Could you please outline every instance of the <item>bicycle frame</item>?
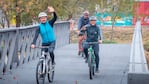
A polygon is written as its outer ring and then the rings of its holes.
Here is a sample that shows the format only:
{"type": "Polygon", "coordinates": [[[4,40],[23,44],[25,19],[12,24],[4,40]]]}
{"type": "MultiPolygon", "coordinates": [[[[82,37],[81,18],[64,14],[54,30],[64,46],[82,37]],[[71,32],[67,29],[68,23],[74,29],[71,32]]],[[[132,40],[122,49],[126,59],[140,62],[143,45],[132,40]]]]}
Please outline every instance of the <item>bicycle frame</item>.
{"type": "MultiPolygon", "coordinates": [[[[91,54],[88,56],[91,56],[91,59],[93,63],[88,63],[91,64],[91,66],[95,65],[95,58],[94,51],[92,47],[92,45],[88,45],[90,46],[88,49],[88,54],[91,54]]],[[[89,66],[90,66],[90,65],[89,64],[89,66]]]]}
{"type": "MultiPolygon", "coordinates": [[[[42,84],[44,84],[46,74],[48,77],[48,79],[50,83],[53,82],[54,74],[54,66],[51,66],[51,57],[47,55],[49,55],[47,51],[46,53],[43,49],[40,58],[39,56],[39,61],[36,68],[36,78],[37,84],[40,84],[39,81],[40,80],[42,80],[43,83],[42,84]],[[37,71],[40,70],[39,72],[37,71]],[[41,75],[41,79],[40,78],[41,75]]],[[[39,47],[35,47],[37,48],[44,49],[45,48],[49,48],[49,46],[44,47],[46,46],[43,46],[39,47]]]]}
{"type": "Polygon", "coordinates": [[[43,61],[43,64],[42,73],[47,73],[48,69],[47,63],[48,65],[48,60],[50,60],[50,57],[49,59],[47,55],[48,53],[49,52],[42,51],[42,54],[40,58],[39,57],[40,61],[43,61]]]}

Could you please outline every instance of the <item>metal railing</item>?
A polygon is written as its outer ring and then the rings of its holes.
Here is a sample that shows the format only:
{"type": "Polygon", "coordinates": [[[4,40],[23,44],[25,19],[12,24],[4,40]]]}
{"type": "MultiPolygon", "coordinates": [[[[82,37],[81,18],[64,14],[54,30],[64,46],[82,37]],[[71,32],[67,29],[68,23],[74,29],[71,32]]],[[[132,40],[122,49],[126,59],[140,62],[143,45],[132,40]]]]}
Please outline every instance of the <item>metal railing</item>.
{"type": "MultiPolygon", "coordinates": [[[[35,34],[35,29],[37,28],[37,24],[36,26],[30,26],[11,29],[1,29],[0,32],[0,74],[5,74],[3,73],[7,72],[13,68],[17,68],[16,67],[21,65],[34,59],[39,56],[41,52],[40,51],[39,49],[31,49],[30,46],[33,40],[33,38],[35,34]]],[[[56,36],[56,48],[64,45],[69,44],[69,22],[59,22],[54,24],[54,29],[56,36]]],[[[42,44],[41,43],[40,36],[36,43],[37,46],[42,44]]]]}
{"type": "Polygon", "coordinates": [[[143,44],[142,41],[142,35],[141,26],[141,22],[139,21],[137,21],[134,31],[132,42],[131,46],[130,61],[129,65],[128,78],[127,83],[130,84],[149,84],[149,79],[148,81],[149,75],[149,70],[148,72],[147,62],[145,57],[143,44]]]}

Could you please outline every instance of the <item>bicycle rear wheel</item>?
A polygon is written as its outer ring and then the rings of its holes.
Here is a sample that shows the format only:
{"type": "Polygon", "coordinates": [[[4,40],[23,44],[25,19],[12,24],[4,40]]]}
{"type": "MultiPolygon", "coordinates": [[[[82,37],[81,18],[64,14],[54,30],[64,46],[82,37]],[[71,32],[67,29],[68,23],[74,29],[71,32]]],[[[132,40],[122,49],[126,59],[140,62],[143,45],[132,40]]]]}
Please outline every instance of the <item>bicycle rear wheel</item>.
{"type": "Polygon", "coordinates": [[[48,69],[49,67],[48,72],[48,80],[50,83],[53,82],[54,78],[54,71],[55,73],[54,68],[55,68],[53,64],[52,66],[52,61],[49,60],[48,65],[49,66],[48,69]]]}
{"type": "Polygon", "coordinates": [[[93,77],[95,74],[95,68],[92,61],[91,60],[90,68],[89,66],[89,71],[90,79],[93,79],[93,77]]]}
{"type": "Polygon", "coordinates": [[[43,67],[43,61],[39,61],[36,68],[36,80],[37,84],[44,84],[45,82],[45,75],[47,74],[43,73],[43,69],[42,71],[43,67]]]}

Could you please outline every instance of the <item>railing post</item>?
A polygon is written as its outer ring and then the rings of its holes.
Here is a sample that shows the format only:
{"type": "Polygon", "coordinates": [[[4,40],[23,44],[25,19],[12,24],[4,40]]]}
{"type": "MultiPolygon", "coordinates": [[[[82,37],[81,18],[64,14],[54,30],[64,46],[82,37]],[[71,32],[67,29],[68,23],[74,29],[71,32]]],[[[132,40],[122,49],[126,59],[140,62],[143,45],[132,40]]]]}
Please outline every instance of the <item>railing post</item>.
{"type": "Polygon", "coordinates": [[[12,65],[13,63],[12,68],[16,68],[19,64],[18,51],[18,41],[19,29],[17,29],[16,32],[16,38],[14,50],[12,61],[12,65]]]}

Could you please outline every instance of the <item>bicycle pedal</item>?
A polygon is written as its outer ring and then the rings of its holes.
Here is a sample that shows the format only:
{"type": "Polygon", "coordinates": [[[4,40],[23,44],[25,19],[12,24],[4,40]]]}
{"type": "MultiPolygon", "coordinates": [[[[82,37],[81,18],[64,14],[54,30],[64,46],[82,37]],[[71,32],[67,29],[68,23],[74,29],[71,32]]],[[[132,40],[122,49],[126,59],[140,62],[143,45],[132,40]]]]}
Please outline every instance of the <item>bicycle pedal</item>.
{"type": "Polygon", "coordinates": [[[53,71],[54,71],[54,67],[51,68],[53,69],[48,69],[48,72],[53,71]]]}
{"type": "Polygon", "coordinates": [[[51,73],[51,71],[48,71],[48,73],[51,73]]]}
{"type": "Polygon", "coordinates": [[[54,71],[54,68],[53,68],[49,71],[54,71]]]}
{"type": "Polygon", "coordinates": [[[41,80],[45,79],[43,78],[43,77],[39,79],[41,80]]]}
{"type": "Polygon", "coordinates": [[[43,60],[44,60],[44,57],[41,57],[38,59],[43,60]]]}

